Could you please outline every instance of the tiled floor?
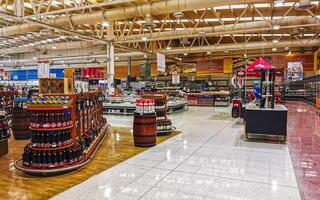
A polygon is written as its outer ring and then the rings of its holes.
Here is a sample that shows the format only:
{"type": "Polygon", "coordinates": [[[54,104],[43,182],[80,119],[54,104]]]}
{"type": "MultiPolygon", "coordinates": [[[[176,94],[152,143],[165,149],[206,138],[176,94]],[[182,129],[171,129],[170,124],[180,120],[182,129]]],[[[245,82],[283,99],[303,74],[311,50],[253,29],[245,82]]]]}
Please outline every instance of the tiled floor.
{"type": "MultiPolygon", "coordinates": [[[[301,199],[298,189],[287,145],[251,142],[246,142],[241,139],[243,132],[244,126],[231,118],[229,108],[216,108],[192,107],[189,111],[171,116],[173,123],[183,133],[168,140],[114,167],[99,174],[53,198],[54,199],[130,199],[157,199],[161,200],[170,199],[188,199],[192,200],[203,199],[218,199],[287,200],[301,199]]],[[[132,119],[128,117],[108,117],[111,124],[132,126],[132,119]]]]}
{"type": "Polygon", "coordinates": [[[310,105],[303,102],[286,102],[289,109],[288,130],[289,137],[288,138],[288,143],[295,171],[297,178],[300,191],[302,199],[307,200],[316,200],[320,199],[320,130],[320,118],[319,116],[320,110],[310,105]]]}

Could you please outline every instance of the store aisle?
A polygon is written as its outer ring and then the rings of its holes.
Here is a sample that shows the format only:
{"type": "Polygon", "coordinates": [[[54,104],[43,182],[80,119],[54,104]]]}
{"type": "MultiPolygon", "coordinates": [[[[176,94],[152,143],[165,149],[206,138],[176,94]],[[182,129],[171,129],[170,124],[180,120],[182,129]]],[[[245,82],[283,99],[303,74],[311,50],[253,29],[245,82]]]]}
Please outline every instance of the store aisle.
{"type": "MultiPolygon", "coordinates": [[[[285,199],[295,200],[300,198],[298,189],[287,145],[251,142],[244,142],[241,138],[244,126],[231,118],[229,108],[217,108],[191,107],[189,111],[171,116],[173,123],[182,133],[114,167],[99,174],[53,198],[54,199],[145,199],[218,199],[250,199],[254,200],[285,199]]],[[[129,117],[122,117],[118,116],[108,120],[112,125],[120,124],[123,118],[126,126],[132,124],[129,117]]]]}

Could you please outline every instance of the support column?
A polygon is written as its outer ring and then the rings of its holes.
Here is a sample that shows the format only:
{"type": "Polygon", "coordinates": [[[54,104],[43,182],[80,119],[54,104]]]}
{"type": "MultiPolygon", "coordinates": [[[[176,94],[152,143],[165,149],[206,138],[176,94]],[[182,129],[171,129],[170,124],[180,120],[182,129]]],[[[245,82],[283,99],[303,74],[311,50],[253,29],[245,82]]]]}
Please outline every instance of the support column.
{"type": "Polygon", "coordinates": [[[127,84],[127,88],[130,88],[131,72],[131,56],[129,56],[128,59],[128,69],[127,84]]]}
{"type": "Polygon", "coordinates": [[[114,94],[114,38],[113,27],[113,23],[108,23],[110,24],[107,28],[107,39],[111,42],[108,42],[107,47],[107,68],[108,90],[108,95],[110,96],[114,94]]]}
{"type": "Polygon", "coordinates": [[[24,17],[24,0],[15,0],[14,3],[14,14],[19,17],[24,17]]]}
{"type": "Polygon", "coordinates": [[[107,45],[107,70],[108,76],[107,74],[108,84],[108,92],[109,96],[114,94],[114,46],[113,42],[109,42],[107,45]]]}

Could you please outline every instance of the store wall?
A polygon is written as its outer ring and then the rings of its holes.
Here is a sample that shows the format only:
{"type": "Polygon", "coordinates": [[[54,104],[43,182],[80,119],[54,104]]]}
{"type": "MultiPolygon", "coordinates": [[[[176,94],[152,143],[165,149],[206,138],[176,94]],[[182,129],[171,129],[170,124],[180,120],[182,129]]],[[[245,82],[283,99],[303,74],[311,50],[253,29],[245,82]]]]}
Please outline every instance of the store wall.
{"type": "MultiPolygon", "coordinates": [[[[116,66],[115,69],[115,78],[119,79],[122,78],[127,78],[128,74],[128,67],[126,66],[116,66]]],[[[131,77],[135,77],[139,76],[140,72],[139,71],[139,66],[135,65],[134,65],[132,66],[131,67],[131,77]]]]}

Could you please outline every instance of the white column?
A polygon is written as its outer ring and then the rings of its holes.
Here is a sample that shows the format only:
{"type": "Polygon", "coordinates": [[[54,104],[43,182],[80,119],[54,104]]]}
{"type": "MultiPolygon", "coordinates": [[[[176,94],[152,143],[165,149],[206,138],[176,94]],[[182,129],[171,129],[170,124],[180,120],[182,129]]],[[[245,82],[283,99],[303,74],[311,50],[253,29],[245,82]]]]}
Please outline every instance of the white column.
{"type": "Polygon", "coordinates": [[[24,17],[24,0],[15,0],[14,3],[14,14],[19,17],[24,17]]]}
{"type": "Polygon", "coordinates": [[[108,42],[107,47],[107,70],[108,76],[107,74],[108,84],[108,94],[109,96],[114,94],[114,56],[114,38],[113,23],[109,23],[109,25],[107,28],[107,39],[111,42],[108,42]]]}
{"type": "Polygon", "coordinates": [[[108,84],[108,92],[109,96],[114,94],[114,61],[114,46],[113,42],[109,42],[107,45],[107,70],[108,76],[107,74],[108,84]]]}

